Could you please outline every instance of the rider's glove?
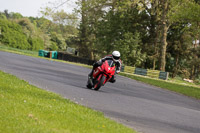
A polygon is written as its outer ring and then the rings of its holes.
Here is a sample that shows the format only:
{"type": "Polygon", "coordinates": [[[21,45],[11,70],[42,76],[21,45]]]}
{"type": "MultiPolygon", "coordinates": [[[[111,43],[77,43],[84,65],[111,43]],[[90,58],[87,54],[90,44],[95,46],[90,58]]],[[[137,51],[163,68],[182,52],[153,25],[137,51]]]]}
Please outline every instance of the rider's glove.
{"type": "Polygon", "coordinates": [[[120,70],[116,70],[117,75],[119,72],[120,74],[120,70]]]}

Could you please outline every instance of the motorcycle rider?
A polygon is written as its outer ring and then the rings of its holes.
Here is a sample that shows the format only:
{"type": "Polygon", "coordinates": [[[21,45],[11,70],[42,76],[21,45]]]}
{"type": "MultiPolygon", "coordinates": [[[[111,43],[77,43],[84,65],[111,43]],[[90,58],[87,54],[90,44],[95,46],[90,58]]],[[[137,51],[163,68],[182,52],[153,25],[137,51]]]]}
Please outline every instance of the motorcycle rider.
{"type": "MultiPolygon", "coordinates": [[[[89,75],[88,75],[91,80],[92,78],[93,72],[97,67],[101,66],[104,61],[109,60],[113,60],[114,64],[115,62],[116,71],[115,69],[115,74],[118,74],[120,72],[121,68],[121,63],[122,65],[120,58],[120,52],[118,51],[114,51],[113,50],[112,55],[108,55],[101,59],[95,63],[93,64],[93,68],[89,75]]],[[[111,83],[114,83],[116,81],[115,76],[114,74],[110,80],[111,83]]]]}

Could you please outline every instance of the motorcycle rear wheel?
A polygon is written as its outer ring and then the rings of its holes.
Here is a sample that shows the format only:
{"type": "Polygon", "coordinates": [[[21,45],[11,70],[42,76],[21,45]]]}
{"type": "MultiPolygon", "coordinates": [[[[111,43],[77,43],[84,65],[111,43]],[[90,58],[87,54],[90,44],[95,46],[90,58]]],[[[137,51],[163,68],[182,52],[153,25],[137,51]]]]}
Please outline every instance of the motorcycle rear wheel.
{"type": "Polygon", "coordinates": [[[94,86],[94,90],[96,90],[96,91],[100,89],[100,88],[103,84],[106,79],[106,76],[102,75],[102,76],[98,83],[94,86]]]}

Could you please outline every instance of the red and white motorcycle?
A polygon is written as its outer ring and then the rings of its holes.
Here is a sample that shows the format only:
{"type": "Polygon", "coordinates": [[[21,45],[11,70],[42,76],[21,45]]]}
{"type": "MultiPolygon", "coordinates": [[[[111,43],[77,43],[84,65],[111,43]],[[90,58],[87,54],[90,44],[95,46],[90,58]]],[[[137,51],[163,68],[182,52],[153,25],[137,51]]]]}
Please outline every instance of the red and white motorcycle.
{"type": "Polygon", "coordinates": [[[92,78],[91,80],[88,76],[87,88],[92,89],[90,88],[94,88],[94,90],[99,90],[101,86],[104,86],[106,82],[110,80],[115,73],[115,66],[113,61],[111,60],[106,60],[106,61],[102,63],[102,65],[96,68],[93,73],[92,78]]]}

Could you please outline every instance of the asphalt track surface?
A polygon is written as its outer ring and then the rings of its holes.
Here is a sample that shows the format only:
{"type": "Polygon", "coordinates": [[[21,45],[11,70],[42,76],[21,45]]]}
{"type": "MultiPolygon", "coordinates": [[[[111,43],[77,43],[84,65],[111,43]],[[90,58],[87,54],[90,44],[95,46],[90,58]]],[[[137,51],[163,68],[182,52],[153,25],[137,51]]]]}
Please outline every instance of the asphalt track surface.
{"type": "Polygon", "coordinates": [[[46,90],[54,92],[59,94],[66,98],[85,106],[89,107],[102,112],[107,116],[134,129],[139,132],[146,133],[200,133],[200,101],[166,90],[129,79],[121,76],[117,76],[117,82],[113,84],[109,82],[98,91],[96,91],[86,88],[87,75],[90,71],[90,69],[65,63],[57,62],[48,60],[9,53],[0,51],[0,70],[15,75],[21,79],[28,81],[29,83],[46,90]]]}

